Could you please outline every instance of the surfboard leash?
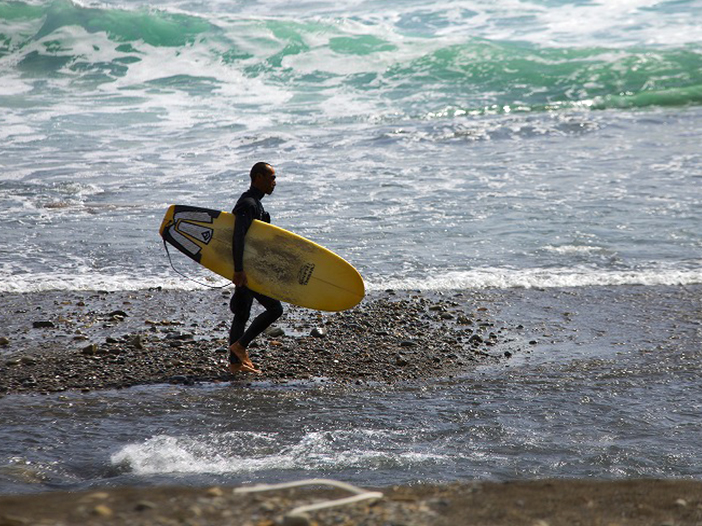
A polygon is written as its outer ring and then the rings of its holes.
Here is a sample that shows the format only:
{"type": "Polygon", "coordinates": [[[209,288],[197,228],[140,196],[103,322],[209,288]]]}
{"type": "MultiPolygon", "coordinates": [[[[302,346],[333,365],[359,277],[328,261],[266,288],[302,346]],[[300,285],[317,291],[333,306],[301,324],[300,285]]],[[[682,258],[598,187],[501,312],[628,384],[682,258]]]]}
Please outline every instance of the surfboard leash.
{"type": "Polygon", "coordinates": [[[232,285],[231,283],[227,283],[223,285],[218,286],[214,286],[206,283],[201,282],[187,275],[180,271],[174,266],[167,243],[165,238],[163,238],[163,242],[165,250],[167,254],[170,265],[175,272],[181,276],[195,283],[205,287],[216,289],[221,289],[232,285]]]}

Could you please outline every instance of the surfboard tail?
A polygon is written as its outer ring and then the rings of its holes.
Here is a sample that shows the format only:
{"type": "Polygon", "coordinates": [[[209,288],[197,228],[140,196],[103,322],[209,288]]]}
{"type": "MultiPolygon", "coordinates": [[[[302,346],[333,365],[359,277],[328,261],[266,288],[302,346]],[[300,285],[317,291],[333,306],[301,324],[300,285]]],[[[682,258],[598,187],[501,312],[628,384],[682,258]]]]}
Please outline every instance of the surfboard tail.
{"type": "Polygon", "coordinates": [[[214,210],[184,205],[171,205],[166,212],[159,231],[162,238],[183,253],[197,262],[201,264],[202,250],[212,239],[214,230],[212,224],[222,212],[214,210]]]}

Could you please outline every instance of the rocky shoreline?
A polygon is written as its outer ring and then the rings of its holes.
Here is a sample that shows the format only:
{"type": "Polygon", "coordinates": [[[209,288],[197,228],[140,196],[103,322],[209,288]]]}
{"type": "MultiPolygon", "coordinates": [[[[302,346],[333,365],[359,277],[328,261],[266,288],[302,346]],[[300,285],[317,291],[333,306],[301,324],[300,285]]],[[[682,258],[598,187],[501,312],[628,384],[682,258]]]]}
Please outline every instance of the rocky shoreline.
{"type": "MultiPolygon", "coordinates": [[[[338,385],[391,384],[454,376],[486,363],[506,366],[537,348],[594,341],[611,348],[621,340],[618,333],[604,335],[599,332],[598,316],[611,316],[610,312],[598,312],[596,305],[614,300],[619,292],[598,291],[593,296],[587,291],[562,291],[513,293],[507,301],[497,293],[458,291],[442,294],[385,291],[371,295],[353,310],[342,313],[322,313],[289,307],[273,331],[260,339],[250,353],[264,374],[231,377],[226,370],[226,339],[231,315],[228,310],[230,291],[149,291],[0,294],[5,308],[0,312],[0,395],[27,394],[35,396],[69,390],[86,391],[162,383],[189,384],[232,381],[242,386],[257,381],[276,383],[313,381],[338,385]],[[595,305],[577,312],[570,305],[595,305]],[[580,317],[588,317],[588,324],[572,324],[580,317]]],[[[324,489],[287,490],[244,497],[232,487],[105,487],[79,491],[0,496],[0,526],[51,525],[219,525],[266,526],[331,524],[356,525],[452,526],[457,524],[550,526],[559,524],[673,526],[702,524],[702,482],[697,480],[537,480],[506,482],[472,482],[380,488],[384,499],[314,512],[295,523],[285,517],[294,507],[344,495],[324,489]]],[[[697,341],[700,287],[625,290],[639,317],[622,321],[643,329],[643,338],[664,346],[667,339],[697,341]],[[666,309],[671,297],[682,310],[671,313],[666,309]],[[656,320],[655,329],[647,329],[648,319],[656,320]]]]}
{"type": "Polygon", "coordinates": [[[506,327],[492,320],[487,306],[477,297],[460,291],[446,296],[387,291],[368,298],[352,310],[339,313],[320,313],[287,305],[285,314],[271,330],[253,343],[249,351],[254,362],[262,369],[263,375],[240,374],[233,378],[226,369],[228,328],[231,315],[228,310],[229,291],[170,291],[154,290],[131,292],[56,292],[0,295],[5,307],[0,319],[0,393],[49,393],[70,390],[120,389],[136,385],[163,383],[193,384],[202,382],[314,380],[345,383],[416,381],[432,377],[450,377],[477,365],[504,361],[530,343],[519,339],[520,326],[506,327]]]}
{"type": "Polygon", "coordinates": [[[384,498],[308,512],[293,518],[291,511],[299,506],[347,497],[349,493],[317,487],[279,490],[262,493],[243,494],[230,487],[194,488],[190,487],[102,488],[79,492],[53,492],[36,495],[0,496],[0,526],[21,526],[36,525],[55,526],[68,524],[149,526],[172,525],[209,526],[307,526],[332,524],[354,526],[454,526],[464,524],[479,526],[527,525],[531,526],[584,525],[651,526],[673,526],[698,525],[702,519],[702,482],[686,480],[640,480],[612,481],[542,480],[538,481],[459,483],[440,485],[399,486],[381,489],[384,498]]]}

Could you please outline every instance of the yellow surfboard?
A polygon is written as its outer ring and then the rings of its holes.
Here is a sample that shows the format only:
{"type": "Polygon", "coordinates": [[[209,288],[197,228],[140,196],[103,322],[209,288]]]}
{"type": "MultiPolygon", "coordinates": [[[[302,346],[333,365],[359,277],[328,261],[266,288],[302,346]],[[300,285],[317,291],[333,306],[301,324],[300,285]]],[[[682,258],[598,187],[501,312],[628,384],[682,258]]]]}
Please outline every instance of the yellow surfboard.
{"type": "MultiPolygon", "coordinates": [[[[337,254],[301,236],[267,223],[254,220],[245,237],[244,265],[250,289],[288,303],[317,310],[338,311],[349,309],[361,301],[365,293],[364,282],[357,270],[337,254]]],[[[226,212],[184,205],[170,205],[160,226],[160,233],[164,240],[200,264],[229,280],[233,278],[234,268],[233,264],[232,245],[235,216],[226,212]]]]}

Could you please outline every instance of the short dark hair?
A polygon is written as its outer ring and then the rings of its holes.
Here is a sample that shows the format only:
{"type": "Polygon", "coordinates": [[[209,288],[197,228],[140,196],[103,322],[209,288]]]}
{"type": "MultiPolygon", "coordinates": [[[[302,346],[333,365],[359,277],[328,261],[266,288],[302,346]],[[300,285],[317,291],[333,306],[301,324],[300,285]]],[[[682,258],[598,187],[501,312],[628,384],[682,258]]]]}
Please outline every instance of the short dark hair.
{"type": "Polygon", "coordinates": [[[269,163],[265,162],[257,162],[251,169],[250,173],[250,177],[253,182],[256,176],[270,174],[272,171],[272,167],[269,163]]]}

